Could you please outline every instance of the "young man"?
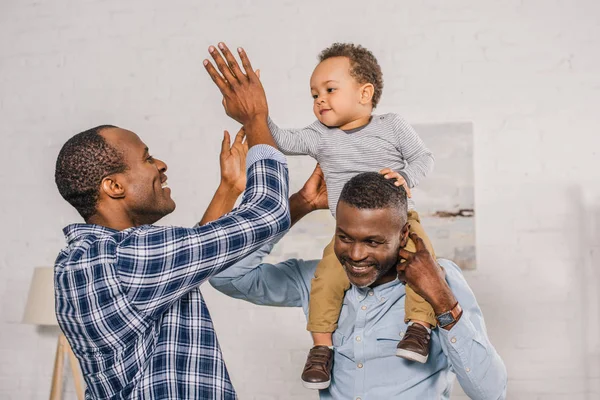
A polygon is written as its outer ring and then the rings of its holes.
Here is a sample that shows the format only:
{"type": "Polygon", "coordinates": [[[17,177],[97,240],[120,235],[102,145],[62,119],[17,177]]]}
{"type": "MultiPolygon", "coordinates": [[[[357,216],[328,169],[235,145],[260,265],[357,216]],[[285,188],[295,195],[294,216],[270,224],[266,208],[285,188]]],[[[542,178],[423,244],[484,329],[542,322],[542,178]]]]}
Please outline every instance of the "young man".
{"type": "MultiPolygon", "coordinates": [[[[229,50],[221,42],[220,47],[227,61],[211,46],[209,50],[223,76],[205,59],[206,69],[223,94],[227,114],[244,125],[249,149],[247,156],[248,180],[244,200],[238,208],[225,217],[205,225],[192,228],[160,227],[151,225],[176,209],[166,177],[167,164],[151,156],[147,147],[135,133],[112,126],[97,127],[74,136],[63,147],[58,157],[55,178],[60,194],[79,211],[86,224],[71,224],[64,229],[68,246],[60,252],[55,265],[55,287],[57,319],[80,363],[87,386],[86,399],[235,399],[236,395],[224,363],[208,310],[199,289],[201,283],[257,249],[271,238],[289,228],[288,177],[285,157],[276,149],[267,126],[268,109],[263,89],[244,51],[239,51],[246,73],[242,72],[229,50]]],[[[239,164],[240,156],[230,150],[225,137],[221,163],[239,164]]],[[[223,204],[213,200],[206,215],[218,213],[223,204]]],[[[240,134],[234,146],[241,147],[240,134]]]]}
{"type": "MultiPolygon", "coordinates": [[[[407,202],[405,192],[377,173],[362,173],[353,178],[344,186],[337,206],[334,251],[352,285],[346,293],[337,329],[333,334],[334,357],[331,386],[319,392],[322,399],[449,399],[454,373],[465,392],[472,399],[505,399],[507,376],[505,366],[487,336],[483,316],[474,296],[458,267],[449,260],[433,260],[422,240],[414,233],[410,235],[416,246],[416,253],[405,250],[408,236],[407,202]],[[396,356],[396,342],[407,330],[404,306],[406,294],[402,281],[408,284],[433,307],[439,326],[431,335],[431,350],[427,363],[416,365],[396,356]]],[[[313,275],[319,261],[291,259],[275,264],[263,263],[262,259],[269,254],[275,242],[271,242],[247,258],[210,280],[213,287],[229,296],[264,305],[300,307],[307,313],[313,275]]],[[[322,174],[318,168],[301,191],[290,198],[291,219],[294,223],[313,210],[327,208],[327,196],[322,174]]]]}

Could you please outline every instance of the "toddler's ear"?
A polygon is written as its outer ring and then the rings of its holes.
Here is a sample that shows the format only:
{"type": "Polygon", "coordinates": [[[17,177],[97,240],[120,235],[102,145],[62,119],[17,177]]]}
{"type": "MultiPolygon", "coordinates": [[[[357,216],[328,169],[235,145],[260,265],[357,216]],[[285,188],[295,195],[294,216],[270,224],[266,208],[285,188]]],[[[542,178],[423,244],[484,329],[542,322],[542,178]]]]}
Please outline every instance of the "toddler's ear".
{"type": "Polygon", "coordinates": [[[374,88],[373,84],[369,83],[368,83],[361,86],[360,91],[360,103],[365,105],[370,103],[372,100],[374,93],[374,88]]]}

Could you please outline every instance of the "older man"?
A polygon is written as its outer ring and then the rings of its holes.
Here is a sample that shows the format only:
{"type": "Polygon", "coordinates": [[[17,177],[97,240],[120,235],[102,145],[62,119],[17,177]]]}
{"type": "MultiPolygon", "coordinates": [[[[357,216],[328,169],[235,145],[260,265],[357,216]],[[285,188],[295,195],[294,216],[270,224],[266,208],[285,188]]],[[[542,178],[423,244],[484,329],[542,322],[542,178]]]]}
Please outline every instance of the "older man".
{"type": "MultiPolygon", "coordinates": [[[[167,164],[151,156],[145,143],[133,132],[112,126],[100,126],[75,135],[63,147],[57,159],[55,178],[60,193],[81,215],[86,223],[69,225],[64,230],[68,246],[60,252],[55,264],[55,290],[57,319],[82,367],[87,386],[86,399],[235,399],[236,395],[223,360],[210,316],[198,287],[201,283],[257,249],[271,238],[289,228],[287,161],[276,148],[267,126],[267,104],[262,86],[243,50],[238,50],[246,72],[242,72],[229,50],[220,43],[226,62],[214,47],[208,48],[223,76],[205,59],[207,70],[223,94],[227,114],[245,126],[249,149],[247,155],[248,183],[244,198],[239,208],[219,220],[195,228],[161,227],[152,225],[176,208],[166,177],[167,164]]],[[[244,153],[240,134],[231,151],[225,138],[222,155],[223,165],[232,164],[234,172],[244,153]]],[[[213,200],[206,215],[220,214],[224,203],[213,200]]]]}
{"type": "MultiPolygon", "coordinates": [[[[404,249],[409,233],[406,194],[378,173],[365,173],[352,178],[344,187],[337,207],[334,251],[343,266],[352,285],[346,293],[337,329],[334,334],[334,359],[331,386],[319,392],[322,399],[364,400],[399,399],[449,399],[455,374],[465,392],[473,399],[505,399],[507,376],[503,362],[488,339],[482,313],[473,294],[458,267],[449,260],[433,260],[419,237],[414,233],[410,235],[418,247],[415,254],[404,249]],[[432,332],[430,356],[426,364],[414,363],[396,356],[396,344],[407,329],[404,319],[405,288],[401,282],[407,282],[433,306],[440,327],[432,332]]],[[[318,261],[291,259],[275,264],[263,263],[262,259],[272,250],[273,241],[247,258],[210,280],[214,287],[227,295],[263,305],[302,307],[307,312],[311,283],[318,261]]],[[[318,167],[301,191],[290,198],[291,216],[294,223],[314,209],[327,207],[324,183],[318,167]]],[[[325,347],[321,358],[326,362],[329,349],[325,347]]]]}

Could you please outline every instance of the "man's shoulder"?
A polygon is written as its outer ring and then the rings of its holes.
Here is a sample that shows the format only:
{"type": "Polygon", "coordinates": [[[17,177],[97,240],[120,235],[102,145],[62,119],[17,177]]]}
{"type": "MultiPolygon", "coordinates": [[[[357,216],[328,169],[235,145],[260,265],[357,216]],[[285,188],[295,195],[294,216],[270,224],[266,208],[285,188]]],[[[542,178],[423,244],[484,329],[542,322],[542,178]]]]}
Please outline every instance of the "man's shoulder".
{"type": "Polygon", "coordinates": [[[130,236],[146,235],[152,232],[157,233],[161,236],[165,236],[163,231],[168,227],[159,227],[151,225],[144,225],[136,227],[132,227],[121,231],[94,224],[87,224],[77,223],[66,226],[63,231],[64,232],[67,244],[60,252],[57,258],[56,264],[71,264],[79,262],[82,258],[87,259],[109,253],[113,254],[118,246],[130,236]]]}
{"type": "Polygon", "coordinates": [[[437,261],[440,266],[443,267],[447,277],[454,280],[458,280],[465,281],[464,275],[461,269],[457,264],[450,260],[442,258],[438,258],[437,261]]]}
{"type": "Polygon", "coordinates": [[[444,268],[446,280],[454,293],[458,297],[463,295],[467,295],[471,298],[474,298],[474,294],[467,281],[461,269],[457,264],[450,260],[440,258],[436,260],[440,266],[444,268]]]}
{"type": "Polygon", "coordinates": [[[453,271],[462,275],[462,271],[458,265],[451,260],[443,258],[437,258],[437,263],[445,269],[449,269],[453,271]]]}

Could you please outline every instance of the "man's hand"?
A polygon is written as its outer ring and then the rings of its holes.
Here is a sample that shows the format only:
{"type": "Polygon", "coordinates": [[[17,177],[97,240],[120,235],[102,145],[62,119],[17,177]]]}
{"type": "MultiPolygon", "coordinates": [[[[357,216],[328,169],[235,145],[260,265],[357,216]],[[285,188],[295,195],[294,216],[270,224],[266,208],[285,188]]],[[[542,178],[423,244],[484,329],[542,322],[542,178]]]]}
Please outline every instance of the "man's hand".
{"type": "Polygon", "coordinates": [[[410,236],[416,246],[416,252],[412,252],[408,251],[403,248],[399,250],[399,256],[406,262],[400,262],[397,266],[398,278],[410,285],[413,290],[427,301],[433,308],[436,315],[448,311],[456,304],[456,300],[445,280],[445,275],[443,270],[433,258],[428,251],[423,241],[414,231],[410,236]]]}
{"type": "Polygon", "coordinates": [[[238,48],[238,53],[242,62],[245,72],[241,70],[233,55],[224,43],[219,43],[218,47],[223,54],[223,57],[214,46],[209,46],[209,52],[212,56],[216,65],[221,73],[220,74],[208,60],[204,60],[204,64],[207,71],[223,95],[223,104],[227,115],[234,119],[243,125],[247,124],[255,118],[266,118],[268,114],[268,108],[265,93],[259,78],[252,67],[249,59],[243,49],[238,48]]]}
{"type": "Polygon", "coordinates": [[[245,190],[246,182],[246,155],[248,151],[248,144],[244,141],[245,135],[243,127],[237,134],[232,146],[228,130],[224,132],[220,157],[221,181],[199,224],[202,225],[214,221],[232,210],[239,195],[245,190]]]}
{"type": "Polygon", "coordinates": [[[403,176],[399,173],[389,168],[385,168],[378,172],[381,174],[387,179],[395,179],[396,181],[394,182],[395,186],[403,186],[406,192],[408,198],[411,198],[411,191],[406,181],[403,176]]]}
{"type": "Polygon", "coordinates": [[[323,173],[318,163],[313,172],[304,185],[298,192],[293,194],[290,198],[290,212],[292,225],[299,221],[303,217],[313,211],[319,209],[328,209],[327,190],[323,173]]]}
{"type": "Polygon", "coordinates": [[[246,184],[246,157],[248,150],[248,144],[244,141],[245,135],[243,127],[237,134],[232,146],[229,132],[225,130],[220,156],[221,180],[222,184],[233,189],[235,193],[240,194],[245,190],[246,184]]]}
{"type": "Polygon", "coordinates": [[[328,209],[327,189],[322,170],[319,164],[317,164],[313,172],[304,185],[298,192],[298,195],[302,197],[306,203],[310,205],[311,210],[328,209]]]}

